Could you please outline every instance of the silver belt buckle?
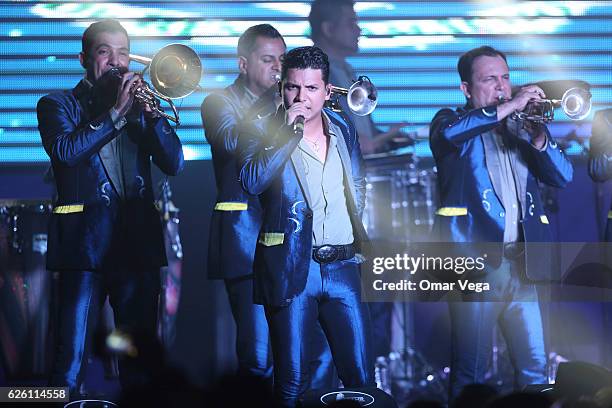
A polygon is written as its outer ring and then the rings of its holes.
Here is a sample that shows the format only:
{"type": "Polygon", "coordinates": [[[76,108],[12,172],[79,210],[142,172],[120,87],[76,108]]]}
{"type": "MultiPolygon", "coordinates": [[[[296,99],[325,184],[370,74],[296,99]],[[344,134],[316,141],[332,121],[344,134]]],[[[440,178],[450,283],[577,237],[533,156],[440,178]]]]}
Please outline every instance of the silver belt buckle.
{"type": "Polygon", "coordinates": [[[331,245],[323,245],[315,250],[314,255],[315,260],[320,263],[328,263],[333,262],[338,259],[339,252],[337,248],[331,245]]]}

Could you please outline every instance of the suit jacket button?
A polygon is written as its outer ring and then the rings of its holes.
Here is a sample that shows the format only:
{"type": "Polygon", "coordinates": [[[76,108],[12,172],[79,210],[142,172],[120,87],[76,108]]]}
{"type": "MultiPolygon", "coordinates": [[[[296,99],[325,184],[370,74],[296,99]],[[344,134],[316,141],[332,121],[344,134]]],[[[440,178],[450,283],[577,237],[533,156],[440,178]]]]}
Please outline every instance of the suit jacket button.
{"type": "Polygon", "coordinates": [[[501,217],[504,217],[505,215],[505,214],[503,211],[499,213],[500,218],[501,217]]]}

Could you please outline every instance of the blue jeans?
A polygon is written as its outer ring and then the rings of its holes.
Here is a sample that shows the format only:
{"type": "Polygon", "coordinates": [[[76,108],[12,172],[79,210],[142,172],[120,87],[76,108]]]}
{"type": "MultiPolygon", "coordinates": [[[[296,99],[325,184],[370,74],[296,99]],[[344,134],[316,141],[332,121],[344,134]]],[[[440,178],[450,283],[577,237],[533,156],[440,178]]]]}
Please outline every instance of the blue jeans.
{"type": "Polygon", "coordinates": [[[310,384],[309,366],[317,333],[317,321],[321,325],[330,346],[333,359],[343,384],[347,387],[373,386],[373,359],[371,355],[371,325],[367,304],[360,302],[360,279],[359,266],[354,259],[323,264],[310,261],[308,277],[304,291],[292,300],[291,305],[284,307],[265,307],[266,315],[270,329],[275,366],[274,370],[275,382],[274,386],[276,397],[283,406],[292,407],[296,404],[298,397],[308,389],[310,384]]]}
{"type": "Polygon", "coordinates": [[[515,387],[519,389],[529,384],[547,384],[546,369],[546,358],[541,313],[538,301],[538,296],[535,286],[522,281],[519,262],[503,259],[500,267],[490,273],[482,281],[491,283],[491,293],[462,293],[462,301],[449,303],[451,323],[451,358],[450,401],[454,399],[467,384],[483,383],[488,364],[492,351],[492,339],[495,323],[499,324],[503,335],[506,341],[515,373],[515,387]]]}
{"type": "MultiPolygon", "coordinates": [[[[236,351],[238,359],[238,375],[251,375],[265,378],[272,384],[273,363],[270,351],[269,332],[263,305],[253,304],[253,279],[251,275],[238,278],[225,280],[225,285],[237,331],[236,336],[236,351]]],[[[318,323],[315,338],[313,359],[310,363],[310,372],[312,376],[311,387],[316,389],[321,388],[330,388],[338,386],[338,380],[330,350],[321,327],[318,323]]]]}

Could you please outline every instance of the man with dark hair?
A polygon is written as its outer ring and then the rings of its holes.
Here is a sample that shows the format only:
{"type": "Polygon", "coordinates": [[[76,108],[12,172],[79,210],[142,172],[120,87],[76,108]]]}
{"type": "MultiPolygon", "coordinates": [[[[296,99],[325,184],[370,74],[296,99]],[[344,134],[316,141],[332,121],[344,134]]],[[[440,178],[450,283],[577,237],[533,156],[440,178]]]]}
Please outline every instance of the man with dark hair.
{"type": "MultiPolygon", "coordinates": [[[[276,40],[282,42],[284,49],[286,46],[283,37],[271,24],[259,24],[248,28],[239,38],[237,46],[237,53],[238,57],[248,58],[261,44],[262,39],[276,40]]],[[[275,62],[278,68],[280,65],[279,60],[275,62]]],[[[245,74],[241,70],[240,74],[245,74]]]]}
{"type": "Polygon", "coordinates": [[[207,272],[209,279],[223,279],[237,329],[236,346],[239,373],[272,379],[272,360],[269,354],[269,334],[262,305],[253,305],[252,266],[257,237],[261,223],[261,207],[256,197],[247,194],[242,190],[238,177],[235,156],[238,134],[238,124],[244,119],[272,113],[276,110],[275,92],[281,68],[281,62],[286,50],[285,42],[279,32],[268,23],[249,27],[239,38],[237,51],[239,75],[232,85],[219,92],[208,95],[202,104],[201,112],[206,138],[211,147],[212,158],[215,170],[217,197],[211,220],[208,251],[207,272]]]}
{"type": "Polygon", "coordinates": [[[496,57],[500,57],[507,65],[507,59],[504,53],[489,46],[481,46],[464,53],[460,58],[457,66],[461,81],[467,83],[471,83],[472,79],[474,60],[481,56],[496,57]]]}
{"type": "MultiPolygon", "coordinates": [[[[592,132],[590,141],[588,168],[589,174],[593,181],[600,183],[604,183],[612,179],[612,108],[607,108],[596,112],[592,122],[592,132]]],[[[604,222],[603,241],[608,243],[612,242],[612,206],[609,192],[608,194],[598,194],[598,198],[599,202],[597,208],[605,210],[598,213],[598,221],[604,222]]],[[[612,251],[605,251],[604,258],[605,263],[608,267],[612,266],[612,251]]],[[[605,324],[604,332],[612,336],[612,319],[607,318],[605,324]]],[[[612,345],[609,341],[607,344],[607,364],[612,363],[612,345]]],[[[612,303],[608,302],[603,306],[607,316],[612,316],[612,303]]]]}
{"type": "Polygon", "coordinates": [[[91,24],[84,32],[82,36],[82,48],[83,52],[92,48],[99,34],[103,32],[107,32],[122,33],[127,39],[127,44],[129,49],[130,41],[129,36],[127,32],[123,26],[116,20],[110,19],[107,19],[91,24]]]}
{"type": "MultiPolygon", "coordinates": [[[[590,146],[589,151],[588,171],[592,180],[599,183],[603,183],[612,179],[612,108],[597,111],[594,115],[592,123],[592,133],[589,142],[590,146]]],[[[605,210],[605,212],[597,214],[606,218],[605,226],[603,232],[603,240],[606,242],[612,242],[612,207],[609,194],[599,194],[600,200],[597,207],[605,210]]],[[[612,264],[612,254],[607,254],[606,260],[609,266],[612,264]]]]}
{"type": "Polygon", "coordinates": [[[572,165],[551,137],[546,126],[517,119],[513,113],[523,111],[528,104],[545,98],[544,92],[536,85],[523,86],[513,97],[511,90],[508,67],[503,53],[488,47],[481,47],[467,52],[461,56],[458,66],[462,79],[460,87],[468,103],[458,110],[444,109],[436,114],[430,127],[430,144],[437,167],[441,206],[437,212],[435,230],[445,242],[499,242],[499,251],[488,255],[485,275],[471,277],[472,282],[488,282],[493,290],[478,292],[461,292],[459,301],[450,303],[452,338],[450,397],[456,396],[466,384],[483,382],[492,347],[492,337],[495,323],[499,323],[508,344],[515,370],[516,387],[546,382],[545,368],[546,362],[541,316],[536,289],[530,281],[550,279],[550,253],[541,247],[533,248],[528,245],[532,242],[550,242],[552,237],[539,193],[538,181],[562,188],[572,179],[572,165]]]}
{"type": "MultiPolygon", "coordinates": [[[[592,134],[590,139],[589,162],[588,170],[591,177],[595,182],[602,182],[612,179],[612,108],[601,110],[596,112],[592,123],[592,134]]],[[[612,240],[612,229],[607,235],[607,239],[612,240]]]]}
{"type": "MultiPolygon", "coordinates": [[[[221,92],[211,94],[204,100],[201,111],[206,137],[210,145],[215,171],[217,198],[211,221],[207,270],[209,279],[223,279],[237,330],[236,346],[239,373],[272,379],[272,359],[269,353],[269,334],[263,306],[253,303],[253,259],[261,222],[262,209],[257,197],[245,193],[240,184],[235,156],[240,122],[273,114],[279,104],[277,84],[280,78],[282,60],[286,50],[285,43],[279,32],[268,23],[249,27],[239,38],[237,50],[240,74],[234,83],[221,92]]],[[[311,362],[314,388],[324,388],[333,386],[335,377],[330,351],[319,327],[317,358],[311,362]]]]}
{"type": "MultiPolygon", "coordinates": [[[[315,46],[320,48],[329,56],[330,70],[330,84],[348,89],[357,78],[351,65],[346,61],[347,57],[357,54],[359,47],[358,43],[361,30],[358,24],[356,14],[353,7],[355,2],[351,0],[316,0],[312,3],[308,19],[311,27],[311,38],[315,46]]],[[[407,135],[400,131],[404,123],[391,127],[387,132],[383,132],[376,127],[372,120],[371,116],[359,116],[350,112],[345,98],[340,98],[340,105],[345,113],[349,116],[359,131],[359,139],[364,155],[388,150],[390,140],[403,138],[407,140],[407,135]]]]}
{"type": "Polygon", "coordinates": [[[365,199],[365,183],[362,158],[354,127],[344,116],[322,108],[330,96],[331,86],[326,80],[328,58],[318,47],[299,47],[286,54],[283,66],[280,86],[283,103],[274,115],[246,124],[241,131],[238,150],[242,187],[251,194],[258,194],[263,207],[263,220],[255,255],[255,300],[263,304],[270,329],[275,366],[274,370],[275,392],[283,406],[295,407],[297,399],[308,387],[308,369],[317,322],[323,327],[342,382],[347,387],[373,385],[373,364],[370,351],[370,325],[367,304],[360,302],[359,247],[367,243],[367,237],[360,219],[365,199]]]}
{"type": "MultiPolygon", "coordinates": [[[[173,128],[147,105],[134,100],[134,89],[144,86],[139,75],[126,71],[129,63],[129,42],[127,34],[117,21],[105,20],[91,25],[84,36],[80,62],[86,70],[85,78],[72,90],[50,94],[40,100],[37,107],[39,129],[44,147],[51,160],[58,194],[49,226],[47,269],[59,272],[59,304],[58,341],[50,384],[68,386],[72,398],[77,395],[84,373],[99,310],[108,294],[113,310],[117,328],[139,336],[156,336],[157,303],[160,287],[159,269],[166,262],[160,218],[154,204],[151,176],[151,160],[166,174],[177,175],[183,167],[182,146],[173,128]]],[[[120,381],[123,387],[139,386],[147,382],[152,374],[129,359],[119,361],[120,381]]]]}

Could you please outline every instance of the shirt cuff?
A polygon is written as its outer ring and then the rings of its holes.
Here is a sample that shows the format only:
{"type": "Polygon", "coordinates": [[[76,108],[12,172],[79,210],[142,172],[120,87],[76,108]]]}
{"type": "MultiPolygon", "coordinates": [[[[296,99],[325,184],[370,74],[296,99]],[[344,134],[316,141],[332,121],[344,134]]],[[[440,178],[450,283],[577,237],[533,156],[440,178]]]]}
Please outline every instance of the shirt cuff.
{"type": "Polygon", "coordinates": [[[116,130],[120,130],[121,129],[126,125],[127,121],[124,116],[119,116],[119,114],[117,110],[113,107],[111,107],[110,111],[110,115],[116,130]]]}
{"type": "MultiPolygon", "coordinates": [[[[540,125],[537,125],[536,132],[540,131],[545,133],[545,142],[541,149],[532,144],[533,147],[537,150],[541,152],[545,151],[548,148],[550,135],[548,131],[546,130],[546,126],[542,124],[538,124],[540,125]]],[[[553,145],[554,148],[557,145],[553,145]]]]}
{"type": "Polygon", "coordinates": [[[537,150],[541,152],[545,151],[547,149],[548,145],[548,135],[545,140],[545,142],[542,148],[539,148],[532,144],[533,147],[537,150]]]}

